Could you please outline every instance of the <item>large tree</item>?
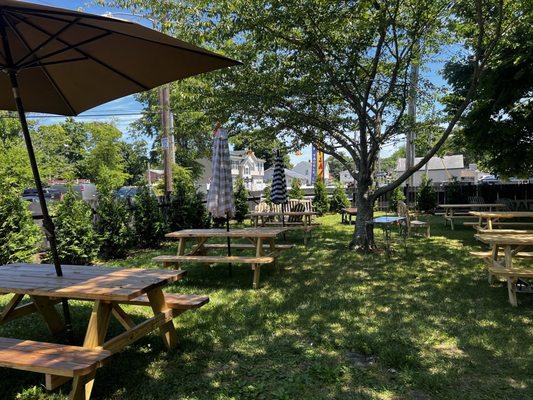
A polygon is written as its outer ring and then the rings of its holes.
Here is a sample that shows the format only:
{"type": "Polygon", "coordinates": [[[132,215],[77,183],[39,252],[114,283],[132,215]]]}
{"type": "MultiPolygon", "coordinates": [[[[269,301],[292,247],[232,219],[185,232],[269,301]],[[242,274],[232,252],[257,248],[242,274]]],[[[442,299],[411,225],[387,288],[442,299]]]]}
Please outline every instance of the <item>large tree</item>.
{"type": "MultiPolygon", "coordinates": [[[[247,131],[254,129],[273,138],[285,138],[294,145],[312,144],[338,160],[350,171],[357,183],[357,221],[352,244],[366,252],[374,247],[373,229],[367,229],[367,223],[373,216],[374,201],[381,195],[396,188],[433,156],[445,142],[464,112],[478,95],[477,87],[487,65],[493,57],[500,38],[511,24],[521,24],[523,15],[517,6],[506,0],[488,0],[448,1],[440,0],[349,1],[293,0],[275,1],[253,0],[230,0],[210,3],[217,37],[233,38],[227,48],[245,64],[229,71],[220,95],[235,130],[247,131]],[[446,124],[420,162],[386,186],[376,188],[373,178],[381,148],[402,139],[407,129],[414,129],[413,120],[407,116],[407,107],[410,97],[410,68],[417,64],[422,67],[441,53],[445,44],[447,53],[454,52],[454,57],[466,59],[471,65],[467,88],[461,100],[446,118],[446,124]]],[[[434,101],[435,88],[422,77],[418,90],[419,103],[434,101]]]]}

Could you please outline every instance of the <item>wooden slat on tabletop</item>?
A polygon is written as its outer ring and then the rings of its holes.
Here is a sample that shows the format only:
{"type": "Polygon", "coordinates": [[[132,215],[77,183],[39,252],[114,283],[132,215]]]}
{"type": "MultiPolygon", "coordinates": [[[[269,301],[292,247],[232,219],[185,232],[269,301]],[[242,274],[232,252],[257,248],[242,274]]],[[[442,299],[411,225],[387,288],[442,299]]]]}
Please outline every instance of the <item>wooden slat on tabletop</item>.
{"type": "Polygon", "coordinates": [[[489,234],[476,234],[475,237],[479,240],[487,244],[510,245],[533,245],[533,234],[505,234],[491,233],[489,234]]]}
{"type": "Polygon", "coordinates": [[[169,233],[165,235],[168,238],[194,238],[205,237],[209,238],[222,237],[227,237],[242,238],[251,237],[255,238],[259,237],[264,238],[275,237],[286,231],[284,228],[263,228],[249,228],[231,229],[229,232],[224,229],[188,229],[169,233]]]}

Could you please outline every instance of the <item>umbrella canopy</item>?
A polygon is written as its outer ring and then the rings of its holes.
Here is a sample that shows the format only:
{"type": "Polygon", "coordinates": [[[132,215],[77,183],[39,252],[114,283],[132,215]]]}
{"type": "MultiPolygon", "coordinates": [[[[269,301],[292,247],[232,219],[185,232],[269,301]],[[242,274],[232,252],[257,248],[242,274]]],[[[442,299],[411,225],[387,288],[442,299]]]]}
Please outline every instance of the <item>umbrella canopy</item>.
{"type": "MultiPolygon", "coordinates": [[[[0,53],[0,68],[6,71],[10,69],[16,70],[20,93],[26,111],[49,113],[65,115],[76,115],[86,110],[114,99],[153,88],[172,81],[238,64],[238,62],[131,22],[79,12],[11,0],[0,0],[0,25],[9,45],[10,60],[5,49],[0,53]]],[[[8,74],[1,74],[0,79],[0,110],[17,110],[11,89],[11,82],[8,74]]]]}
{"type": "Polygon", "coordinates": [[[288,202],[288,196],[286,183],[284,162],[278,149],[276,157],[271,190],[271,201],[275,204],[284,204],[288,202]]]}
{"type": "Polygon", "coordinates": [[[229,148],[227,136],[227,130],[220,128],[215,131],[215,136],[212,151],[212,176],[210,186],[207,197],[207,208],[214,218],[228,218],[234,216],[235,208],[233,190],[233,184],[231,172],[231,165],[229,148]]]}

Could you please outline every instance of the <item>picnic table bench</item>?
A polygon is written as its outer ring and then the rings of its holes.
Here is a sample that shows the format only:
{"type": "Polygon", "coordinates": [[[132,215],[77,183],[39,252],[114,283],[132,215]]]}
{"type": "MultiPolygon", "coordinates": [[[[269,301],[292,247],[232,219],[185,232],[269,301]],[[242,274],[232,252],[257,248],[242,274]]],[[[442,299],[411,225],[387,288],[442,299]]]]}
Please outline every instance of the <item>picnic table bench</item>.
{"type": "Polygon", "coordinates": [[[442,204],[437,207],[444,209],[444,213],[445,227],[449,222],[452,230],[454,230],[454,220],[461,219],[471,219],[475,217],[468,212],[474,210],[482,210],[487,209],[490,211],[497,208],[505,208],[506,205],[498,203],[482,203],[480,204],[442,204]]]}
{"type": "Polygon", "coordinates": [[[91,394],[96,370],[113,355],[158,328],[167,348],[172,349],[177,345],[177,335],[172,321],[174,317],[188,310],[200,307],[209,301],[209,297],[189,295],[163,294],[163,287],[182,278],[186,272],[182,271],[127,269],[63,265],[63,277],[56,277],[54,266],[46,264],[28,264],[20,263],[0,266],[0,293],[13,295],[0,315],[0,325],[34,312],[39,313],[53,335],[64,330],[64,325],[55,305],[65,298],[94,302],[85,337],[82,347],[0,337],[0,366],[46,374],[46,388],[51,390],[74,378],[70,399],[75,400],[88,400],[91,394]],[[138,324],[122,309],[121,304],[147,306],[152,309],[154,316],[138,324]],[[106,338],[111,315],[116,318],[126,331],[111,338],[106,338]],[[32,302],[21,304],[24,296],[29,296],[32,302]]]}
{"type": "Polygon", "coordinates": [[[253,288],[258,289],[261,265],[274,263],[277,267],[277,257],[281,251],[290,249],[293,245],[284,245],[276,244],[276,238],[287,230],[287,228],[276,227],[272,228],[245,228],[228,230],[222,229],[190,229],[168,233],[165,237],[179,240],[177,255],[164,255],[153,258],[155,262],[163,263],[164,267],[178,266],[182,263],[187,262],[201,263],[207,265],[219,263],[242,264],[250,264],[254,273],[253,280],[253,288]],[[217,243],[205,243],[209,240],[214,238],[245,239],[250,243],[231,244],[231,249],[248,249],[255,250],[255,255],[241,255],[237,256],[219,255],[206,255],[209,249],[222,249],[227,248],[227,244],[217,243]],[[194,247],[186,254],[187,241],[197,241],[194,247]]]}
{"type": "MultiPolygon", "coordinates": [[[[520,278],[529,279],[533,277],[533,268],[513,268],[513,258],[522,252],[523,249],[528,246],[533,246],[533,234],[501,234],[494,232],[495,233],[483,234],[476,234],[475,237],[484,243],[491,245],[492,249],[490,256],[484,258],[488,267],[488,275],[489,283],[493,283],[494,277],[499,276],[506,278],[510,304],[517,307],[517,292],[533,293],[532,287],[520,278]],[[503,263],[498,259],[498,255],[500,247],[504,247],[504,258],[503,263]]],[[[527,252],[525,256],[530,256],[527,252]]]]}

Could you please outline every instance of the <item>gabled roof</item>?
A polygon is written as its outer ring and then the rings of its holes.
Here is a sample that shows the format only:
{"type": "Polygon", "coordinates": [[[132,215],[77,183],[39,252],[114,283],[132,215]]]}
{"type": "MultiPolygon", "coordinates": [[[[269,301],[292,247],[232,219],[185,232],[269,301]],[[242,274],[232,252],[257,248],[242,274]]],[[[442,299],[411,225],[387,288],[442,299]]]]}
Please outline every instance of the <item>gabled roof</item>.
{"type": "Polygon", "coordinates": [[[230,151],[230,159],[233,161],[238,161],[242,162],[248,158],[249,157],[258,162],[265,162],[265,160],[258,158],[254,153],[247,150],[234,150],[230,151]]]}
{"type": "MultiPolygon", "coordinates": [[[[464,169],[464,158],[462,154],[458,155],[454,155],[441,157],[433,157],[427,162],[428,170],[434,170],[457,169],[464,169]]],[[[406,159],[404,158],[400,158],[397,160],[396,171],[401,172],[405,171],[406,159]]],[[[419,157],[415,157],[415,164],[419,162],[423,158],[419,157]]]]}

